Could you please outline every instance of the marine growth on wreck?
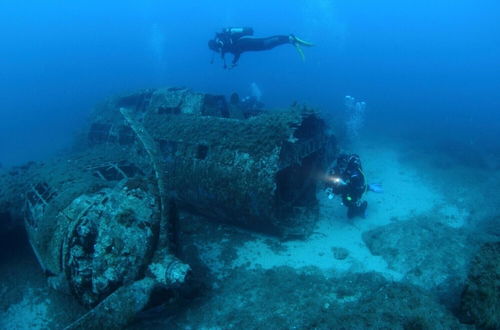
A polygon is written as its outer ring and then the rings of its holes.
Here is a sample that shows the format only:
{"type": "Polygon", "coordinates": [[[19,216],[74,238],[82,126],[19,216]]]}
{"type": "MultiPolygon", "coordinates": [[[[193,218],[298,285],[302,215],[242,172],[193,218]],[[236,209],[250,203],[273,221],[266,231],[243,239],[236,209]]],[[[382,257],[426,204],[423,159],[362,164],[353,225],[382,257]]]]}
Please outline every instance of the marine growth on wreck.
{"type": "Polygon", "coordinates": [[[84,133],[72,153],[43,163],[34,164],[20,174],[17,182],[6,182],[7,190],[23,189],[24,199],[5,197],[11,205],[24,209],[23,216],[30,243],[50,286],[72,294],[89,312],[73,323],[69,328],[82,328],[105,324],[114,327],[127,324],[146,306],[155,290],[176,290],[188,284],[191,268],[178,258],[178,210],[200,214],[211,220],[286,238],[305,237],[311,233],[317,217],[316,191],[319,177],[335,155],[335,138],[327,132],[325,123],[314,110],[304,106],[296,106],[279,111],[268,111],[246,119],[237,105],[226,102],[225,98],[177,88],[143,90],[133,94],[111,98],[96,108],[84,133]]]}

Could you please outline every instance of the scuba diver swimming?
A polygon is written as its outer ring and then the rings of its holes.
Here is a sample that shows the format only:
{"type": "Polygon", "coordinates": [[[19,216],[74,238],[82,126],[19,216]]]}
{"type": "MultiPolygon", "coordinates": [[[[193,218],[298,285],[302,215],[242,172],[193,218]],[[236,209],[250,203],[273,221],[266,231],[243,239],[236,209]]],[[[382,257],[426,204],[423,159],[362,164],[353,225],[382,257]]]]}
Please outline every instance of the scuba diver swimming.
{"type": "Polygon", "coordinates": [[[366,217],[366,210],[368,205],[367,201],[362,201],[361,198],[366,191],[371,191],[379,193],[383,192],[381,184],[367,184],[364,173],[362,169],[360,157],[355,154],[340,154],[337,159],[336,165],[329,173],[329,179],[327,183],[327,190],[330,199],[334,198],[332,194],[341,195],[342,199],[342,204],[347,207],[347,217],[351,219],[357,216],[364,218],[366,217]]]}
{"type": "Polygon", "coordinates": [[[249,27],[231,27],[229,28],[224,28],[221,33],[216,33],[215,38],[208,41],[208,47],[213,51],[220,54],[223,61],[225,69],[229,68],[230,69],[236,66],[242,53],[252,51],[260,51],[269,50],[275,47],[286,44],[292,44],[296,49],[303,60],[305,59],[301,46],[313,47],[313,44],[300,39],[293,35],[279,35],[262,38],[257,38],[253,37],[253,29],[249,27]],[[231,65],[228,67],[225,61],[225,53],[230,53],[234,55],[231,65]]]}

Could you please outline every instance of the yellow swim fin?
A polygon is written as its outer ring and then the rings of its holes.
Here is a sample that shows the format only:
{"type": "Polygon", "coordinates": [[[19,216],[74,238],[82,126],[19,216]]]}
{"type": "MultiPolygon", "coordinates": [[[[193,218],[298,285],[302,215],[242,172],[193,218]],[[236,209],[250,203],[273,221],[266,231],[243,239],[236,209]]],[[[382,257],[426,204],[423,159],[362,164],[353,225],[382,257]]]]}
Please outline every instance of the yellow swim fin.
{"type": "Polygon", "coordinates": [[[315,45],[314,44],[301,39],[295,36],[292,36],[295,44],[299,44],[303,46],[311,47],[315,45]]]}
{"type": "Polygon", "coordinates": [[[299,54],[303,62],[304,60],[305,62],[305,57],[304,53],[302,49],[298,43],[295,43],[293,44],[295,48],[299,54]]]}
{"type": "Polygon", "coordinates": [[[299,54],[302,60],[305,61],[305,56],[301,46],[303,46],[310,47],[315,45],[311,43],[306,41],[299,38],[294,35],[290,35],[290,42],[292,43],[299,54]]]}

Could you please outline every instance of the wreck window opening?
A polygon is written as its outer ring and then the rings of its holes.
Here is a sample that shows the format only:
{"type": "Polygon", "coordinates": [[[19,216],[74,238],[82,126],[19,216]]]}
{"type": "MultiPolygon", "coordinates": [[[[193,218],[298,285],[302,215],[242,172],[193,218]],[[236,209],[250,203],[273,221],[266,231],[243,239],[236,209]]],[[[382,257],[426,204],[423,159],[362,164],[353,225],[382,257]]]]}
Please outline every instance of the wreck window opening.
{"type": "Polygon", "coordinates": [[[126,161],[122,161],[118,163],[109,163],[98,167],[92,168],[94,176],[107,181],[119,181],[125,178],[132,178],[138,175],[144,175],[144,172],[139,168],[137,166],[126,161]]]}
{"type": "Polygon", "coordinates": [[[197,149],[196,158],[202,160],[206,158],[208,153],[208,146],[206,145],[201,144],[197,146],[197,149]]]}
{"type": "Polygon", "coordinates": [[[289,203],[295,206],[308,206],[316,201],[315,193],[316,189],[316,183],[317,165],[318,161],[321,157],[319,152],[314,152],[314,153],[302,159],[301,160],[300,164],[293,164],[279,171],[276,176],[276,180],[277,188],[276,193],[279,202],[289,203]]]}
{"type": "Polygon", "coordinates": [[[43,182],[35,185],[31,189],[26,195],[26,199],[24,211],[24,217],[27,224],[34,228],[38,227],[37,223],[37,219],[42,216],[48,203],[58,194],[50,188],[47,183],[43,182]]]}
{"type": "Polygon", "coordinates": [[[41,203],[46,204],[51,201],[56,194],[56,192],[51,191],[47,183],[43,182],[44,183],[39,183],[34,186],[31,191],[27,193],[27,197],[31,204],[37,204],[41,203]]]}
{"type": "Polygon", "coordinates": [[[101,166],[93,168],[94,172],[93,173],[94,176],[107,181],[119,181],[125,178],[131,178],[139,174],[143,174],[141,170],[136,166],[127,162],[123,161],[119,163],[111,163],[101,166]]]}

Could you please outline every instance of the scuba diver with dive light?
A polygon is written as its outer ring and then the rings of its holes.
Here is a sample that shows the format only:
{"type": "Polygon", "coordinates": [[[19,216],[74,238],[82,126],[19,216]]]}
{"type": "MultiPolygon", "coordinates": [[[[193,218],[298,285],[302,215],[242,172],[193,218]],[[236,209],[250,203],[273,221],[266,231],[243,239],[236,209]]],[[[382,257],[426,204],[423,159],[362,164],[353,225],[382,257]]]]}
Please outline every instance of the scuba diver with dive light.
{"type": "Polygon", "coordinates": [[[366,191],[383,192],[382,186],[379,184],[367,184],[362,168],[359,156],[355,154],[340,154],[334,167],[329,173],[327,185],[327,191],[329,194],[329,199],[333,199],[333,194],[342,196],[342,204],[347,207],[347,217],[351,219],[357,216],[364,218],[366,217],[366,210],[368,205],[367,201],[362,201],[361,198],[366,191]]]}
{"type": "Polygon", "coordinates": [[[279,35],[262,38],[257,38],[253,37],[253,28],[249,27],[230,27],[228,28],[224,28],[221,33],[216,33],[215,38],[208,41],[208,47],[213,51],[220,54],[224,64],[224,69],[231,69],[236,66],[242,53],[252,51],[258,51],[269,50],[277,46],[287,44],[292,44],[296,49],[303,60],[305,59],[301,46],[313,47],[313,44],[300,39],[292,34],[288,35],[279,35]],[[225,61],[225,54],[230,52],[234,56],[231,64],[228,66],[225,61]]]}

